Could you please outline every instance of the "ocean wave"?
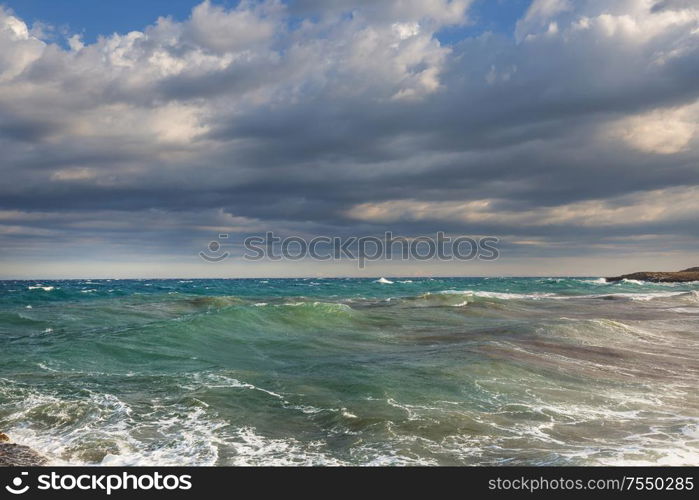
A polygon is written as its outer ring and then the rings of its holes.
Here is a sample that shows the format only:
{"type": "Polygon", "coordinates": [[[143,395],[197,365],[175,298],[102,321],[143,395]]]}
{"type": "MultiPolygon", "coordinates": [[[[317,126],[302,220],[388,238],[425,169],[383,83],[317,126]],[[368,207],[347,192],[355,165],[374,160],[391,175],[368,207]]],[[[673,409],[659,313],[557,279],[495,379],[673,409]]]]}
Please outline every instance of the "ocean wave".
{"type": "Polygon", "coordinates": [[[200,297],[197,297],[186,299],[186,302],[191,305],[198,307],[209,308],[225,308],[236,305],[247,304],[246,300],[237,296],[204,296],[200,297]]]}
{"type": "Polygon", "coordinates": [[[668,291],[666,292],[636,293],[622,293],[600,294],[583,295],[566,297],[564,298],[572,299],[576,298],[583,299],[627,300],[645,302],[660,299],[664,299],[676,297],[687,297],[691,298],[695,296],[693,291],[687,292],[683,291],[673,292],[668,291]]]}
{"type": "Polygon", "coordinates": [[[627,436],[625,445],[610,453],[590,453],[589,458],[595,465],[612,466],[695,466],[699,461],[699,448],[697,444],[699,440],[699,419],[691,418],[695,422],[681,426],[679,434],[674,431],[678,423],[687,422],[687,417],[668,416],[665,424],[652,427],[641,432],[627,436]]]}
{"type": "Polygon", "coordinates": [[[348,304],[342,303],[330,302],[314,301],[312,302],[306,301],[299,302],[285,303],[277,305],[282,307],[286,306],[295,307],[300,307],[314,309],[318,309],[326,311],[337,312],[352,312],[353,310],[348,304]]]}
{"type": "MultiPolygon", "coordinates": [[[[363,319],[363,315],[346,303],[338,302],[329,302],[299,298],[261,302],[239,299],[223,298],[211,298],[198,304],[194,310],[185,309],[171,318],[165,318],[142,326],[157,334],[154,340],[165,334],[170,339],[174,334],[181,335],[181,341],[186,342],[201,335],[207,332],[218,335],[229,335],[238,332],[243,333],[264,332],[269,333],[287,331],[291,328],[301,331],[315,330],[354,325],[363,319]]],[[[138,335],[139,329],[133,333],[138,335]]]]}
{"type": "Polygon", "coordinates": [[[686,291],[665,291],[642,293],[644,292],[625,292],[598,294],[562,294],[550,292],[521,293],[467,290],[443,290],[433,294],[469,296],[476,298],[490,299],[494,299],[502,301],[515,300],[524,301],[593,299],[612,300],[617,299],[622,300],[641,301],[643,302],[658,299],[664,299],[676,297],[681,297],[689,299],[691,301],[699,301],[699,294],[696,290],[686,291]]]}
{"type": "Polygon", "coordinates": [[[415,279],[414,285],[378,286],[371,280],[275,280],[266,288],[253,281],[203,280],[192,286],[154,280],[151,289],[129,279],[100,287],[81,282],[28,282],[1,284],[0,341],[6,360],[0,368],[0,427],[19,443],[30,445],[50,458],[51,464],[134,465],[500,465],[690,464],[697,461],[699,423],[695,417],[698,340],[695,314],[699,314],[699,292],[686,285],[601,283],[591,278],[549,278],[536,279],[415,279]],[[27,285],[55,286],[54,291],[27,290],[27,285]]]}
{"type": "Polygon", "coordinates": [[[390,297],[384,301],[388,304],[396,304],[401,307],[415,308],[434,307],[463,307],[468,305],[469,301],[465,299],[463,295],[434,294],[430,292],[416,296],[396,297],[390,297]]]}
{"type": "Polygon", "coordinates": [[[59,396],[56,392],[43,393],[36,389],[14,385],[3,396],[14,400],[14,412],[3,418],[5,429],[16,441],[30,446],[49,459],[49,465],[108,465],[113,466],[136,465],[214,465],[218,457],[218,442],[217,431],[225,426],[223,422],[213,417],[203,408],[194,404],[169,404],[154,400],[147,411],[138,411],[115,395],[107,393],[98,394],[84,389],[78,397],[59,396]]]}
{"type": "MultiPolygon", "coordinates": [[[[47,323],[44,320],[38,319],[28,316],[29,312],[27,314],[12,312],[0,312],[0,326],[9,325],[37,327],[41,327],[47,323]]],[[[31,310],[31,307],[27,308],[31,310]]]]}
{"type": "Polygon", "coordinates": [[[259,387],[247,382],[243,382],[236,378],[224,374],[214,373],[195,373],[195,374],[183,376],[184,382],[180,385],[184,388],[190,390],[196,390],[201,387],[210,388],[242,388],[261,392],[271,396],[280,400],[284,400],[283,396],[270,390],[259,387]]]}
{"type": "Polygon", "coordinates": [[[465,291],[455,290],[444,290],[436,293],[446,295],[467,295],[484,298],[503,300],[537,300],[554,297],[558,297],[555,293],[543,292],[531,293],[527,294],[504,292],[482,291],[464,290],[465,291]]]}
{"type": "Polygon", "coordinates": [[[455,307],[459,308],[471,305],[489,306],[495,308],[503,308],[507,302],[519,301],[523,302],[536,301],[558,297],[552,293],[542,293],[524,294],[504,292],[479,291],[471,290],[441,290],[443,291],[428,292],[417,295],[399,296],[386,298],[383,302],[387,304],[394,304],[406,307],[422,308],[427,307],[455,307]]]}
{"type": "Polygon", "coordinates": [[[234,429],[233,437],[229,439],[227,444],[232,448],[233,452],[225,461],[225,465],[236,466],[332,466],[347,465],[347,463],[323,451],[324,443],[320,441],[303,443],[293,437],[277,438],[262,436],[252,425],[234,429]]]}

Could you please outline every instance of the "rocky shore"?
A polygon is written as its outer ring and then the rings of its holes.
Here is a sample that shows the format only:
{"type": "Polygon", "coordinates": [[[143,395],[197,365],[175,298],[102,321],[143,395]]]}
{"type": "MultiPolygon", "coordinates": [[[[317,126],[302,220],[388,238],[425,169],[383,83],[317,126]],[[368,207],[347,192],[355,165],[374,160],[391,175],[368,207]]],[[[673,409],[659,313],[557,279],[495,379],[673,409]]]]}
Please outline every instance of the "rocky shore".
{"type": "Polygon", "coordinates": [[[676,272],[638,272],[615,277],[608,277],[604,279],[608,282],[617,282],[625,279],[632,280],[645,281],[659,283],[686,282],[699,281],[699,267],[693,267],[691,268],[676,272]]]}
{"type": "Polygon", "coordinates": [[[47,460],[37,452],[26,446],[12,443],[6,434],[0,432],[0,466],[33,466],[44,465],[47,460]]]}

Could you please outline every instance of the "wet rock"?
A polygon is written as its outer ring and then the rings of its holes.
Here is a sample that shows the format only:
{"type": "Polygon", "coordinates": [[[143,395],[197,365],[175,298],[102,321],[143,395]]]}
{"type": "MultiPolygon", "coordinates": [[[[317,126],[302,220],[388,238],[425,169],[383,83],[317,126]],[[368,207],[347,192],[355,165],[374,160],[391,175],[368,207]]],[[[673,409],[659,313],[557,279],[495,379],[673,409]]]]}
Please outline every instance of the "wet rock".
{"type": "Polygon", "coordinates": [[[5,434],[0,432],[0,466],[33,466],[44,465],[48,460],[27,446],[8,442],[10,438],[5,434]]]}

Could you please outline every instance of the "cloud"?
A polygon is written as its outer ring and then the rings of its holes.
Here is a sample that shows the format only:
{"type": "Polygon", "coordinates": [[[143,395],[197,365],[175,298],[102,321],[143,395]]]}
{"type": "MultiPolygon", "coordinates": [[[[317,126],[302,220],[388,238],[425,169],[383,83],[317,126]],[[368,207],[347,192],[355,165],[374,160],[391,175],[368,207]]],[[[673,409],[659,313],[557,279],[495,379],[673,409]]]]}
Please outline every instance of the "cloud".
{"type": "Polygon", "coordinates": [[[291,13],[305,17],[319,16],[323,18],[336,18],[349,14],[373,20],[379,23],[407,22],[409,21],[426,22],[430,24],[439,26],[461,24],[467,21],[467,10],[474,0],[387,0],[380,2],[369,0],[338,0],[331,2],[320,0],[300,0],[290,3],[291,13]]]}
{"type": "Polygon", "coordinates": [[[529,226],[570,225],[592,227],[641,225],[650,223],[673,222],[680,220],[692,220],[699,209],[699,187],[665,189],[627,195],[614,199],[592,200],[526,210],[511,210],[502,207],[504,200],[486,199],[464,202],[428,202],[412,200],[395,200],[378,203],[366,203],[355,206],[348,210],[348,216],[360,220],[384,223],[427,220],[434,221],[457,220],[469,223],[486,223],[496,226],[524,225],[529,226]]]}
{"type": "Polygon", "coordinates": [[[550,31],[557,31],[557,26],[555,23],[549,24],[549,21],[556,15],[573,9],[569,0],[533,0],[526,12],[525,16],[517,22],[515,34],[520,41],[528,34],[547,25],[550,31]]]}
{"type": "MultiPolygon", "coordinates": [[[[408,234],[439,229],[509,235],[518,241],[563,242],[580,252],[596,238],[609,238],[610,231],[636,238],[638,248],[651,248],[643,235],[694,234],[686,219],[699,179],[696,128],[699,97],[699,6],[692,2],[636,0],[533,1],[512,34],[481,33],[444,46],[439,40],[440,30],[469,23],[469,1],[413,0],[330,2],[245,1],[232,8],[204,1],[182,22],[165,17],[139,31],[106,35],[87,45],[73,33],[65,46],[54,43],[8,10],[0,10],[0,209],[11,215],[0,221],[2,248],[26,248],[42,238],[72,238],[81,219],[100,219],[134,231],[129,243],[137,253],[143,219],[199,220],[182,225],[182,241],[203,237],[203,228],[223,228],[220,214],[250,223],[232,225],[242,233],[278,229],[314,234],[377,231],[392,223],[408,234]],[[12,214],[63,214],[74,222],[54,228],[12,214]]],[[[115,232],[92,229],[105,246],[116,240],[115,232]]]]}
{"type": "Polygon", "coordinates": [[[699,108],[696,104],[677,109],[661,109],[638,115],[629,116],[611,124],[609,132],[614,136],[622,139],[631,147],[647,153],[666,154],[674,154],[689,150],[690,143],[696,131],[699,117],[699,108]]]}
{"type": "Polygon", "coordinates": [[[690,9],[696,6],[694,0],[657,0],[652,6],[651,11],[655,13],[657,12],[661,12],[665,10],[675,10],[690,9]]]}
{"type": "Polygon", "coordinates": [[[246,1],[230,11],[221,6],[213,5],[207,0],[194,8],[189,22],[184,29],[182,35],[191,39],[193,43],[201,47],[220,53],[253,49],[258,46],[269,44],[272,40],[276,31],[280,29],[279,20],[276,19],[283,9],[280,3],[268,2],[257,6],[246,1]]]}

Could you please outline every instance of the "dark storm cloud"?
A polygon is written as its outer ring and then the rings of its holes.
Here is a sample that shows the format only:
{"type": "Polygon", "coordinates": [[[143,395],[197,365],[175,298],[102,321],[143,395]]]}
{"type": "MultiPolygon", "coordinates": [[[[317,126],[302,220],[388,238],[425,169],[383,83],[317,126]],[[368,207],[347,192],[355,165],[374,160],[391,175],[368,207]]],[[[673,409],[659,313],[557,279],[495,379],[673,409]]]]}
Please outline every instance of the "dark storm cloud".
{"type": "Polygon", "coordinates": [[[0,142],[3,146],[0,193],[1,227],[12,227],[0,239],[21,243],[21,228],[49,230],[51,217],[29,221],[15,214],[46,213],[58,217],[50,237],[69,241],[81,218],[106,217],[104,231],[92,223],[88,229],[106,241],[120,237],[127,247],[159,229],[140,230],[138,221],[156,212],[174,228],[182,225],[176,241],[184,242],[226,226],[234,216],[240,233],[255,233],[268,227],[311,234],[329,232],[348,234],[392,228],[407,235],[442,230],[564,241],[582,253],[595,242],[621,235],[699,236],[690,222],[696,211],[691,195],[699,182],[694,124],[699,114],[699,6],[667,1],[580,2],[579,9],[548,12],[533,5],[516,38],[487,34],[444,48],[434,36],[442,26],[464,22],[467,3],[435,1],[375,4],[352,2],[332,6],[311,1],[292,3],[287,12],[273,1],[226,11],[206,2],[184,24],[165,20],[138,33],[110,36],[86,47],[73,38],[69,52],[31,37],[22,20],[0,13],[0,142]],[[458,203],[481,202],[485,207],[459,218],[458,203]]]}
{"type": "Polygon", "coordinates": [[[10,142],[14,141],[34,143],[42,141],[46,137],[57,130],[60,125],[44,120],[32,119],[27,117],[19,116],[9,111],[0,110],[0,141],[5,141],[10,142]]]}

